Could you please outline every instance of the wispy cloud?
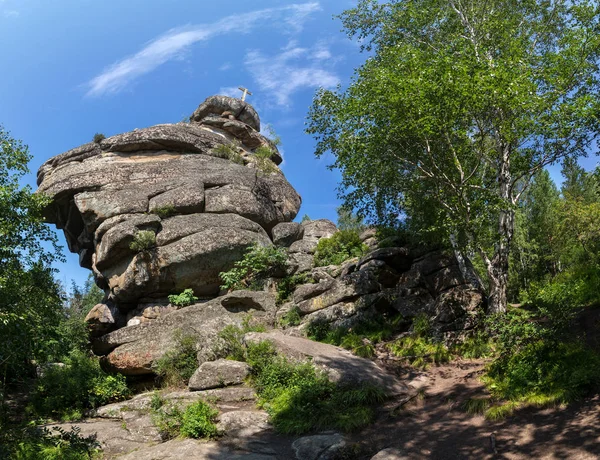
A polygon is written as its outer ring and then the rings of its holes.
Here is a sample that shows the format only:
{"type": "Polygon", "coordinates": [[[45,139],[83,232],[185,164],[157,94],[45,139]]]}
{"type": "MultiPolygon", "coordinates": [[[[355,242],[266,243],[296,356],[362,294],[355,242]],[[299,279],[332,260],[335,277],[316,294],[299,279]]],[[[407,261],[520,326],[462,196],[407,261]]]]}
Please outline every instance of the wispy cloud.
{"type": "Polygon", "coordinates": [[[174,29],[151,41],[141,50],[133,55],[118,61],[93,78],[86,84],[88,96],[99,96],[120,91],[135,79],[154,70],[170,60],[178,58],[195,43],[208,40],[212,38],[232,32],[238,33],[248,33],[260,24],[275,21],[284,21],[294,28],[299,29],[311,14],[321,9],[318,1],[300,4],[294,4],[283,7],[259,10],[239,15],[228,16],[212,24],[206,24],[174,29]]]}
{"type": "Polygon", "coordinates": [[[3,12],[4,17],[9,18],[15,18],[20,16],[20,15],[19,11],[15,10],[7,10],[3,12]]]}
{"type": "Polygon", "coordinates": [[[238,87],[221,87],[219,90],[219,94],[222,95],[232,97],[240,97],[241,93],[238,87]]]}
{"type": "Polygon", "coordinates": [[[322,42],[314,48],[307,48],[299,47],[295,41],[291,41],[280,53],[273,56],[267,56],[261,52],[256,50],[248,52],[245,59],[245,63],[260,89],[267,92],[278,106],[289,106],[292,94],[304,88],[315,88],[319,87],[332,88],[339,84],[340,78],[327,67],[328,63],[322,62],[326,57],[332,55],[322,42]]]}

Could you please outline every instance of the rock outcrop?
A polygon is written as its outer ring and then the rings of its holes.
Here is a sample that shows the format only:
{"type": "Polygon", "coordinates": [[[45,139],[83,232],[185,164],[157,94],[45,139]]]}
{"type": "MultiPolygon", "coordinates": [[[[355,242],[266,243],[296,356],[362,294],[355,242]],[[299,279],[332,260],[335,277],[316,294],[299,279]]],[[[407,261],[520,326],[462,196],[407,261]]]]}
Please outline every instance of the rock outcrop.
{"type": "MultiPolygon", "coordinates": [[[[122,325],[121,315],[128,322],[128,312],[191,287],[198,296],[216,296],[219,291],[219,273],[230,268],[250,244],[271,245],[274,227],[292,220],[299,210],[301,199],[276,166],[281,160],[277,147],[260,133],[260,120],[254,109],[244,101],[223,96],[212,96],[202,103],[190,118],[190,123],[166,124],[136,130],[84,145],[52,158],[42,165],[38,173],[39,191],[49,195],[53,201],[46,211],[47,220],[63,230],[70,250],[79,254],[81,266],[93,270],[97,284],[107,292],[104,307],[98,307],[91,319],[98,335],[122,325]],[[270,158],[255,156],[255,150],[262,147],[270,148],[270,158]],[[145,236],[137,247],[131,243],[145,236]]],[[[283,238],[276,232],[276,241],[283,238]]]]}

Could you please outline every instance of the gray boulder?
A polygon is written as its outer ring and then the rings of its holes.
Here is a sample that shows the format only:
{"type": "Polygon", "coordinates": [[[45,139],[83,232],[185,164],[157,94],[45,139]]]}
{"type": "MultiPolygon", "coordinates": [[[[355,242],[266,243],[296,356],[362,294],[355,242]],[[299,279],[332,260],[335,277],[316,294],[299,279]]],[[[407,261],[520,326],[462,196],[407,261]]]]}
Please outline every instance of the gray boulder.
{"type": "Polygon", "coordinates": [[[203,363],[195,372],[190,379],[188,386],[191,391],[203,390],[241,384],[250,372],[250,368],[247,363],[223,359],[220,359],[215,361],[203,363]]]}
{"type": "Polygon", "coordinates": [[[341,449],[347,444],[343,436],[338,433],[325,433],[316,435],[302,437],[294,441],[292,445],[297,460],[334,460],[341,449]]]}
{"type": "Polygon", "coordinates": [[[231,112],[234,118],[245,123],[257,131],[260,131],[260,120],[258,114],[251,105],[241,99],[218,95],[207,98],[194,112],[190,118],[191,121],[200,122],[206,117],[212,115],[220,116],[227,112],[231,112]]]}
{"type": "Polygon", "coordinates": [[[301,224],[294,222],[283,222],[285,223],[280,223],[274,227],[272,233],[273,239],[273,243],[278,246],[289,247],[293,243],[298,240],[302,238],[304,234],[304,229],[301,224]]]}

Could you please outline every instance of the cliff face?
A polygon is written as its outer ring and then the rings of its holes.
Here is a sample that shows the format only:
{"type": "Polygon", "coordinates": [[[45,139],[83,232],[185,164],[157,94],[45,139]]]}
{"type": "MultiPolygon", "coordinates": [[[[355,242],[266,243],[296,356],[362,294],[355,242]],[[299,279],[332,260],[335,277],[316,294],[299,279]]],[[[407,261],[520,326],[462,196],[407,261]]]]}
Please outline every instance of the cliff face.
{"type": "Polygon", "coordinates": [[[282,160],[275,145],[259,133],[260,121],[254,109],[242,100],[214,95],[200,105],[190,118],[190,123],[166,124],[136,130],[84,145],[52,158],[42,165],[38,173],[39,190],[53,199],[46,212],[48,221],[63,230],[70,250],[79,254],[81,265],[93,271],[97,284],[106,291],[108,305],[124,312],[191,287],[197,295],[215,296],[219,290],[219,272],[229,269],[249,244],[272,245],[272,229],[279,223],[292,221],[299,209],[302,200],[277,167],[282,160]],[[145,235],[147,250],[131,249],[131,242],[145,235]]]}

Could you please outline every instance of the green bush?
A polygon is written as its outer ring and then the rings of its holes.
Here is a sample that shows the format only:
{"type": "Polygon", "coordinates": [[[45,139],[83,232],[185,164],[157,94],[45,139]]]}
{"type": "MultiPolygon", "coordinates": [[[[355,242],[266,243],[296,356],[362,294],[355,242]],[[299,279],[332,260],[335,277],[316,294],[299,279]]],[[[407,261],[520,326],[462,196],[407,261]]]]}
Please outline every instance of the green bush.
{"type": "Polygon", "coordinates": [[[182,421],[180,429],[180,434],[185,437],[194,438],[212,439],[218,437],[218,431],[215,422],[218,415],[218,411],[203,401],[199,401],[187,407],[182,416],[182,421]]]}
{"type": "Polygon", "coordinates": [[[7,458],[18,460],[89,460],[97,457],[99,453],[99,445],[94,436],[81,437],[79,427],[72,427],[70,432],[56,426],[53,432],[47,428],[34,427],[23,430],[18,434],[18,439],[13,439],[11,444],[0,446],[0,458],[4,458],[3,448],[7,458]]]}
{"type": "Polygon", "coordinates": [[[265,332],[265,327],[261,324],[256,324],[252,322],[252,317],[249,315],[244,318],[241,327],[236,325],[229,325],[222,329],[218,335],[220,342],[213,351],[216,357],[230,359],[238,361],[246,361],[246,348],[243,341],[244,335],[249,332],[265,332]]]}
{"type": "Polygon", "coordinates": [[[201,400],[189,405],[184,411],[176,404],[168,403],[161,397],[159,393],[155,393],[152,397],[151,402],[151,417],[154,424],[158,429],[163,439],[171,439],[179,436],[193,438],[199,438],[210,439],[215,438],[219,435],[215,422],[218,415],[218,411],[207,403],[201,400]]]}
{"type": "Polygon", "coordinates": [[[106,139],[106,136],[104,134],[100,133],[96,133],[93,137],[93,142],[99,144],[102,140],[106,139]]]}
{"type": "Polygon", "coordinates": [[[286,313],[281,317],[279,321],[279,325],[284,328],[289,327],[298,326],[301,322],[301,316],[300,311],[298,307],[294,306],[286,313]]]}
{"type": "Polygon", "coordinates": [[[368,249],[367,245],[363,244],[357,231],[349,230],[343,230],[336,233],[331,238],[323,238],[319,240],[314,256],[314,262],[315,266],[339,265],[349,258],[362,256],[368,249]]]}
{"type": "Polygon", "coordinates": [[[167,218],[172,216],[176,214],[177,212],[174,206],[172,205],[167,205],[155,208],[151,211],[152,213],[157,215],[161,218],[167,218]]]}
{"type": "Polygon", "coordinates": [[[270,415],[272,423],[277,431],[287,434],[302,434],[307,432],[334,429],[345,431],[354,431],[370,423],[374,415],[373,406],[385,400],[385,395],[380,389],[366,385],[349,387],[337,385],[329,381],[326,375],[318,370],[310,363],[293,363],[280,356],[268,355],[266,359],[262,360],[259,365],[253,364],[253,383],[259,396],[259,403],[270,415]]]}
{"type": "Polygon", "coordinates": [[[259,170],[264,174],[269,175],[280,171],[276,164],[271,160],[271,158],[274,152],[270,148],[265,146],[261,146],[256,149],[254,153],[256,164],[259,170]]]}
{"type": "Polygon", "coordinates": [[[234,141],[229,145],[221,144],[211,150],[212,155],[219,158],[227,159],[237,164],[244,165],[244,160],[242,156],[237,152],[241,147],[239,141],[234,141]]]}
{"type": "Polygon", "coordinates": [[[194,296],[193,290],[188,288],[181,293],[177,295],[169,295],[168,298],[169,302],[176,306],[181,307],[185,307],[193,304],[198,301],[198,297],[194,296]]]}
{"type": "Polygon", "coordinates": [[[156,245],[156,235],[154,231],[148,230],[141,230],[136,233],[133,240],[130,244],[130,249],[135,252],[141,252],[146,251],[152,248],[156,245]]]}
{"type": "Polygon", "coordinates": [[[287,252],[282,248],[278,248],[271,246],[267,247],[255,244],[248,247],[242,259],[234,264],[234,268],[226,272],[221,272],[219,276],[223,282],[221,288],[229,290],[244,289],[259,290],[263,289],[266,279],[275,274],[284,270],[287,259],[287,252]]]}
{"type": "Polygon", "coordinates": [[[107,375],[100,367],[99,360],[80,351],[73,351],[65,362],[64,367],[53,366],[46,369],[42,377],[37,380],[31,396],[32,408],[36,415],[67,418],[72,418],[86,410],[120,400],[126,399],[130,393],[123,375],[107,375]]]}
{"type": "Polygon", "coordinates": [[[196,343],[197,344],[196,338],[190,335],[183,335],[179,329],[175,333],[175,344],[174,348],[166,352],[162,357],[155,361],[153,368],[154,372],[158,375],[163,385],[169,387],[184,387],[198,367],[196,343]]]}

